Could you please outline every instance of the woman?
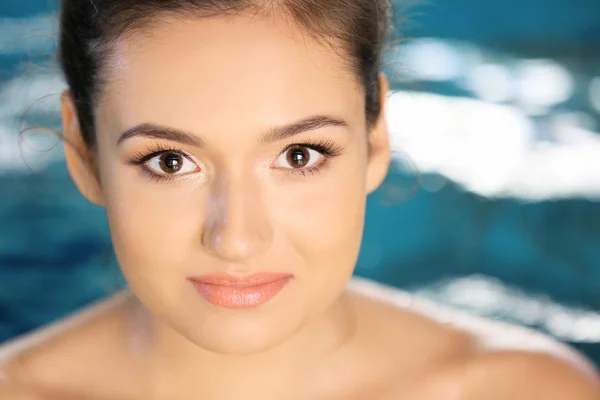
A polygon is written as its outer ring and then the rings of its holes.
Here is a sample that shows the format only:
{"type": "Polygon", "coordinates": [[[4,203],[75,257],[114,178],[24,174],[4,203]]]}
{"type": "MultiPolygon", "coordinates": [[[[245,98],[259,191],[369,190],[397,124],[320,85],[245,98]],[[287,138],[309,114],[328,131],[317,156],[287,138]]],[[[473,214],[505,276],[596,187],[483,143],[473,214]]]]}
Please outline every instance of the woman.
{"type": "Polygon", "coordinates": [[[62,0],[60,60],[69,88],[61,97],[67,166],[76,185],[88,200],[106,209],[115,253],[131,289],[86,314],[12,354],[5,367],[5,397],[100,399],[467,399],[598,399],[600,391],[595,377],[556,357],[544,353],[484,350],[471,335],[348,287],[361,242],[366,198],[384,180],[390,159],[384,109],[388,85],[380,70],[382,44],[388,29],[390,6],[387,0],[104,0],[86,1],[62,0]]]}

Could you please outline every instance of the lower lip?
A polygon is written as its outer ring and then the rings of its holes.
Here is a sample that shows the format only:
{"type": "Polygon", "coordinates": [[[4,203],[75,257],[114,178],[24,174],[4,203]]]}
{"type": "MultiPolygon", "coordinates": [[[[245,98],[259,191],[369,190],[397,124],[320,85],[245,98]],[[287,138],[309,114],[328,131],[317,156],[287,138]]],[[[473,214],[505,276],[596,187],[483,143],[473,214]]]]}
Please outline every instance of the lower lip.
{"type": "Polygon", "coordinates": [[[285,286],[289,283],[290,276],[267,283],[249,286],[227,286],[204,283],[197,281],[191,281],[198,292],[209,302],[214,305],[226,308],[248,308],[257,307],[265,303],[280,293],[285,286]]]}

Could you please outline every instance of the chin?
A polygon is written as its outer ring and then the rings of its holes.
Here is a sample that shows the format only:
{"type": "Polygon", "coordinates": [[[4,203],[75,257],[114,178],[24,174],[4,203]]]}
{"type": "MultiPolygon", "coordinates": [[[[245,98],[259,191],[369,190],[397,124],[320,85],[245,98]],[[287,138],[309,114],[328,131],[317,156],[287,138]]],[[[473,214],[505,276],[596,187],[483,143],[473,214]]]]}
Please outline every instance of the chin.
{"type": "Polygon", "coordinates": [[[277,347],[294,335],[301,327],[302,323],[292,323],[293,319],[289,315],[284,318],[266,315],[255,315],[253,316],[230,316],[208,317],[207,320],[181,333],[198,346],[205,350],[224,355],[250,355],[264,352],[277,347]]]}

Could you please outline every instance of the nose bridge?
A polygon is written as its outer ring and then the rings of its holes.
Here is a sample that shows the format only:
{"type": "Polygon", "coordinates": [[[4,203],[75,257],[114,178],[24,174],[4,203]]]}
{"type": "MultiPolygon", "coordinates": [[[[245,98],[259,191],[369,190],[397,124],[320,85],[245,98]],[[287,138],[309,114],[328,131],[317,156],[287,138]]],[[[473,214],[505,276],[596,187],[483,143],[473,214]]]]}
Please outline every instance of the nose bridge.
{"type": "Polygon", "coordinates": [[[212,186],[209,200],[202,241],[206,249],[222,258],[234,261],[242,261],[265,251],[271,244],[273,232],[263,203],[261,190],[253,178],[245,174],[230,175],[219,177],[212,186]]]}

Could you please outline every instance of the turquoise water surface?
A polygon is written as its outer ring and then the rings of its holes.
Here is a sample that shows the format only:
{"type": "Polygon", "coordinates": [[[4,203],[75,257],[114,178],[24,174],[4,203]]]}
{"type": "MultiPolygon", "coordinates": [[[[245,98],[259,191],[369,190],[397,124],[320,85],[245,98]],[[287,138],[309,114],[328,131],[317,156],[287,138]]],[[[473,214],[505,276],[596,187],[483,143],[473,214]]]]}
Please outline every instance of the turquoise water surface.
{"type": "MultiPolygon", "coordinates": [[[[402,30],[412,39],[389,53],[386,71],[395,79],[396,94],[388,112],[396,162],[382,189],[369,198],[366,231],[356,273],[474,312],[538,328],[580,348],[600,365],[600,137],[600,6],[596,0],[536,0],[504,1],[452,0],[413,7],[402,30]]],[[[52,61],[56,28],[56,2],[41,0],[0,2],[0,223],[0,342],[59,317],[121,285],[112,254],[103,211],[85,203],[69,179],[58,147],[51,151],[52,137],[34,137],[18,146],[19,129],[35,124],[58,127],[58,94],[64,85],[52,61]]]]}

